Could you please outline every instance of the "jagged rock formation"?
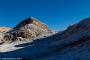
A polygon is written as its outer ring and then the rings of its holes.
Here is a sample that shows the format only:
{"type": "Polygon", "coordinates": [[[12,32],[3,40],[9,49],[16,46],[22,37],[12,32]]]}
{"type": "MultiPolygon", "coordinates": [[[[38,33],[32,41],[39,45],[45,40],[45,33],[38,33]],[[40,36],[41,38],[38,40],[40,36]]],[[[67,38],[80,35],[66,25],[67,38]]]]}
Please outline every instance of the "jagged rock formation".
{"type": "MultiPolygon", "coordinates": [[[[35,40],[32,42],[24,43],[20,44],[16,44],[19,42],[13,42],[8,45],[10,46],[2,45],[0,47],[0,51],[5,53],[0,53],[0,57],[4,57],[3,56],[7,58],[19,58],[27,60],[90,60],[90,18],[86,18],[88,19],[85,19],[78,23],[71,26],[64,31],[60,32],[57,33],[52,35],[45,38],[40,39],[40,38],[35,40]],[[4,49],[1,47],[4,47],[4,46],[10,49],[6,50],[8,49],[4,49]],[[22,47],[24,48],[21,48],[22,47]]],[[[29,29],[32,29],[34,25],[34,29],[36,30],[39,30],[40,29],[41,32],[41,28],[37,27],[39,28],[36,28],[37,26],[32,24],[28,24],[28,25],[23,26],[26,27],[29,25],[29,29]]],[[[15,31],[13,30],[9,32],[12,35],[11,33],[13,32],[17,32],[18,29],[16,28],[15,28],[16,30],[15,31]]],[[[23,28],[21,28],[18,30],[20,31],[20,29],[22,29],[23,31],[23,28]]],[[[24,30],[26,33],[27,30],[24,30]]],[[[16,36],[14,35],[13,35],[14,37],[16,36]]],[[[28,38],[29,40],[29,37],[27,37],[28,38]]],[[[21,35],[23,35],[22,33],[21,35]]],[[[27,34],[25,35],[27,36],[27,34]]]]}
{"type": "Polygon", "coordinates": [[[32,40],[36,38],[41,36],[45,36],[49,35],[53,33],[47,26],[47,25],[41,22],[34,18],[31,17],[22,21],[15,27],[11,30],[6,33],[4,37],[5,42],[6,41],[10,40],[8,41],[15,41],[20,40],[18,41],[23,40],[21,41],[25,40],[24,41],[27,39],[32,40]]]}

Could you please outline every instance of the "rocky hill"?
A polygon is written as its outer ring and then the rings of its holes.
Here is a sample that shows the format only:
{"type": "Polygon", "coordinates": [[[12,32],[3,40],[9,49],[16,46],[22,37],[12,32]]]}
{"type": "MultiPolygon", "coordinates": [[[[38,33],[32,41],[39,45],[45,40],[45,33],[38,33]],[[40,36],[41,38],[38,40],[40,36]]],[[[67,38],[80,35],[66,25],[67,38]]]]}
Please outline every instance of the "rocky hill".
{"type": "MultiPolygon", "coordinates": [[[[3,35],[4,35],[2,41],[1,39],[2,42],[0,43],[4,42],[8,42],[19,41],[31,41],[37,39],[35,38],[39,38],[43,36],[45,37],[49,35],[52,35],[54,32],[48,28],[49,27],[45,24],[32,17],[28,18],[24,20],[23,20],[15,27],[3,34],[4,33],[1,33],[1,38],[2,36],[3,35]]],[[[5,28],[4,27],[4,29],[5,29],[5,28]]]]}
{"type": "MultiPolygon", "coordinates": [[[[43,37],[45,38],[41,38],[39,37],[37,35],[38,34],[33,34],[36,35],[35,37],[33,38],[36,38],[37,36],[38,38],[39,39],[34,39],[33,41],[25,42],[23,42],[23,44],[21,39],[20,44],[17,40],[10,43],[4,43],[0,45],[0,57],[2,58],[6,57],[4,58],[20,58],[22,60],[90,60],[90,18],[85,18],[87,19],[84,19],[78,23],[73,25],[69,27],[65,30],[61,32],[55,33],[53,34],[49,28],[47,30],[45,27],[44,31],[43,28],[38,25],[31,23],[31,22],[25,25],[21,25],[24,23],[22,22],[18,25],[12,30],[6,33],[7,34],[12,36],[13,35],[13,36],[14,39],[16,36],[17,35],[17,30],[19,34],[21,33],[20,30],[24,30],[24,32],[22,33],[26,33],[26,32],[28,28],[26,28],[29,24],[29,29],[35,28],[33,29],[37,30],[35,32],[39,30],[44,32],[42,33],[43,32],[39,32],[43,34],[39,34],[39,36],[43,37]],[[16,34],[16,35],[14,35],[13,34],[13,33],[16,34]],[[35,27],[39,26],[38,27],[38,28],[35,27]],[[45,35],[47,37],[44,37],[45,35]],[[50,35],[47,34],[49,33],[50,35]],[[43,36],[41,35],[44,34],[43,36]]],[[[28,37],[23,37],[23,34],[21,34],[21,35],[18,36],[25,39],[23,40],[29,39],[27,40],[32,40],[31,37],[30,37],[31,35],[28,37]]],[[[31,34],[33,33],[29,32],[28,34],[31,34]]],[[[24,22],[26,22],[25,20],[24,22]]],[[[26,34],[25,36],[27,36],[26,34]]],[[[12,38],[11,40],[13,40],[12,38]]]]}

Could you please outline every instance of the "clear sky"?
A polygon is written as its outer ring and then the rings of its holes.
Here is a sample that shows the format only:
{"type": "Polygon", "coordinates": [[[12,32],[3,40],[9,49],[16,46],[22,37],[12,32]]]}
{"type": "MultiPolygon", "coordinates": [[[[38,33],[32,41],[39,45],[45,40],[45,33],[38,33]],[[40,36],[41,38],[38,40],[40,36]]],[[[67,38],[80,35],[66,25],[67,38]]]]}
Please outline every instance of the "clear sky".
{"type": "Polygon", "coordinates": [[[13,27],[17,25],[20,21],[27,18],[31,16],[34,17],[47,24],[50,28],[58,30],[62,30],[69,26],[70,25],[74,24],[74,23],[78,22],[82,19],[90,16],[90,0],[0,0],[0,26],[8,26],[13,27]]]}

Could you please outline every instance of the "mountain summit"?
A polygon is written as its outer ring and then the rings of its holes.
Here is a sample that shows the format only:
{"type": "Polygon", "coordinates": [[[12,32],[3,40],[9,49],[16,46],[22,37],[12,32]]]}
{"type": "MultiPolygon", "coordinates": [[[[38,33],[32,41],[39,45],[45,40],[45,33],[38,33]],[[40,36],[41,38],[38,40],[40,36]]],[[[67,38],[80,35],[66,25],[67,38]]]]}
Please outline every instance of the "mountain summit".
{"type": "Polygon", "coordinates": [[[32,24],[37,26],[45,30],[49,30],[48,26],[45,24],[39,21],[35,18],[34,17],[30,17],[20,22],[15,28],[19,28],[24,26],[28,24],[32,24]]]}

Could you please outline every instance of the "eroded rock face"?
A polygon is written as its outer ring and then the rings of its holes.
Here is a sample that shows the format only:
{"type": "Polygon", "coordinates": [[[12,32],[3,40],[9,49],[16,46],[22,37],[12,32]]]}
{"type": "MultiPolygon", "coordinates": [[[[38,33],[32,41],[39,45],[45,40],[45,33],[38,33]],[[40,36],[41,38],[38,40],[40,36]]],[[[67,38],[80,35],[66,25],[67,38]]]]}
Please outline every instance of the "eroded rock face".
{"type": "Polygon", "coordinates": [[[31,17],[31,18],[26,19],[22,21],[14,28],[12,28],[14,29],[10,31],[5,35],[5,39],[7,40],[13,40],[14,41],[19,39],[17,38],[20,38],[24,40],[27,39],[31,40],[38,37],[43,36],[47,36],[47,35],[52,33],[52,32],[47,26],[47,25],[41,22],[36,19],[31,17]],[[9,38],[10,39],[8,39],[8,38],[9,38]]]}

